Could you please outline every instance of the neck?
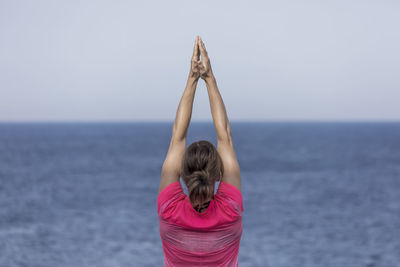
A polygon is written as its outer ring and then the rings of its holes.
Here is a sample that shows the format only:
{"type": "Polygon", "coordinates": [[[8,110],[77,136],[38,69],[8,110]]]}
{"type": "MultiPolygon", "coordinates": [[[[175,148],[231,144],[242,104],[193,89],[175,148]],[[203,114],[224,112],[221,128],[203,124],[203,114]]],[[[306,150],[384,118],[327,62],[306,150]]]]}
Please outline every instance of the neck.
{"type": "Polygon", "coordinates": [[[196,211],[201,213],[203,211],[207,209],[211,201],[211,200],[208,201],[202,204],[195,207],[194,207],[196,211]]]}

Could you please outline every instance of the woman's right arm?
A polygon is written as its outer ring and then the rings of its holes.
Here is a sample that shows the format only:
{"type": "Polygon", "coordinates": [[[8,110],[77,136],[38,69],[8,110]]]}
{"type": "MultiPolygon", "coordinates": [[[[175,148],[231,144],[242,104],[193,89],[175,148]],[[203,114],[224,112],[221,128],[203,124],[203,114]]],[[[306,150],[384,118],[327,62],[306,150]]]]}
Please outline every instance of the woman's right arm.
{"type": "Polygon", "coordinates": [[[217,149],[222,159],[224,167],[224,173],[221,181],[234,185],[241,192],[241,178],[239,165],[234,148],[232,138],[230,125],[224,103],[220,94],[215,77],[213,74],[209,58],[203,42],[200,37],[200,50],[202,58],[201,78],[205,81],[207,88],[213,121],[217,132],[218,144],[217,149]]]}

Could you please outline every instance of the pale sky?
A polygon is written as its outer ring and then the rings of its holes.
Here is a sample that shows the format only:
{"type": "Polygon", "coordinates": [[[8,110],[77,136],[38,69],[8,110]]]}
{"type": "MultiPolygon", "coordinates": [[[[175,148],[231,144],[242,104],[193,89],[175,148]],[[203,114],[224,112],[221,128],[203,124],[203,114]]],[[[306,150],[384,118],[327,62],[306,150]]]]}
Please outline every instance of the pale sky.
{"type": "MultiPolygon", "coordinates": [[[[31,1],[5,0],[0,2],[0,121],[173,121],[186,84],[195,37],[200,34],[205,44],[230,121],[323,120],[329,121],[370,120],[400,120],[400,2],[395,0],[357,1],[284,1],[111,1],[31,1]]],[[[205,83],[200,79],[197,89],[191,121],[212,121],[205,83]]]]}

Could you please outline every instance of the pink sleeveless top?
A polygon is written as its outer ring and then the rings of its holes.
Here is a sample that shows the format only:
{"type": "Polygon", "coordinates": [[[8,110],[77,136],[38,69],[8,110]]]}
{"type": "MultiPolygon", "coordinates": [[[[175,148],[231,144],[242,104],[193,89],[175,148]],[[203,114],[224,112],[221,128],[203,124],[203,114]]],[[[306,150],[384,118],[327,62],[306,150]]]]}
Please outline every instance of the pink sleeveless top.
{"type": "Polygon", "coordinates": [[[242,233],[242,219],[243,205],[242,194],[235,186],[221,181],[217,190],[206,211],[199,213],[191,206],[188,196],[183,191],[180,180],[170,184],[161,191],[157,199],[157,209],[159,220],[159,228],[164,254],[164,266],[171,266],[175,267],[188,266],[238,266],[238,260],[239,246],[242,233]]]}

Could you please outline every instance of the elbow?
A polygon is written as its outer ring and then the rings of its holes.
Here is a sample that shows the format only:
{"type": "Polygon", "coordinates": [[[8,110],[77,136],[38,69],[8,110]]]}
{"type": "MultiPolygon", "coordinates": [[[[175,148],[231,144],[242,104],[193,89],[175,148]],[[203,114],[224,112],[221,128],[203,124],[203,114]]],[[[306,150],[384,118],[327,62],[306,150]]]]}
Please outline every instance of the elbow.
{"type": "Polygon", "coordinates": [[[218,135],[218,141],[219,143],[223,143],[232,144],[232,137],[230,133],[230,132],[227,131],[218,135]]]}

